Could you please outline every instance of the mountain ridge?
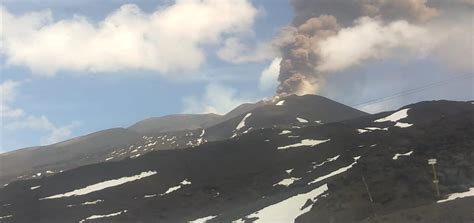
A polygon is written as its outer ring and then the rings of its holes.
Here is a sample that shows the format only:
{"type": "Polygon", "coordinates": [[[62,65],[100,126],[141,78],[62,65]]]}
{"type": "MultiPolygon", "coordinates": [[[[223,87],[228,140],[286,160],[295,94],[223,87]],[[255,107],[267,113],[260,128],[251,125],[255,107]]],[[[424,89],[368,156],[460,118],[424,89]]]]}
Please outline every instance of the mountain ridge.
{"type": "Polygon", "coordinates": [[[467,197],[438,203],[456,194],[474,190],[474,164],[469,161],[474,159],[474,107],[471,103],[461,102],[438,101],[413,104],[394,111],[371,115],[350,120],[319,125],[302,126],[298,128],[271,128],[259,129],[231,138],[177,150],[162,150],[145,153],[140,157],[83,166],[48,177],[14,182],[0,189],[0,204],[10,204],[0,207],[0,216],[11,216],[5,222],[27,222],[33,219],[43,222],[85,221],[90,222],[188,222],[204,218],[211,222],[381,222],[420,222],[424,223],[459,222],[471,222],[474,217],[472,198],[467,197]],[[100,182],[134,176],[148,172],[153,175],[128,183],[100,190],[84,195],[42,200],[41,199],[78,190],[100,182]],[[442,197],[437,198],[432,186],[432,171],[426,161],[430,158],[437,158],[439,163],[437,167],[442,197]],[[369,199],[362,175],[372,195],[373,203],[369,199]],[[120,213],[112,216],[84,220],[91,216],[106,216],[112,213],[120,213]],[[441,206],[444,210],[457,209],[452,211],[435,212],[441,206]],[[423,213],[438,213],[434,217],[423,213]],[[84,204],[99,200],[96,204],[84,204]]]}

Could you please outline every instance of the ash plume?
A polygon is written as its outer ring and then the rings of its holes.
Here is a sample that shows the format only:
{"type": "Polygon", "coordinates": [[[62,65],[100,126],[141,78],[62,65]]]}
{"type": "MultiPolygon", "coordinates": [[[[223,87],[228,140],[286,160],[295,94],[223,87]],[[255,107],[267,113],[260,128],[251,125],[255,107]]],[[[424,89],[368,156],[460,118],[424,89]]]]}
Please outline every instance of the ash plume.
{"type": "MultiPolygon", "coordinates": [[[[277,95],[298,94],[316,94],[324,83],[325,75],[344,69],[352,65],[361,64],[364,60],[380,58],[389,54],[391,49],[398,48],[404,48],[423,53],[428,51],[438,40],[431,37],[429,31],[424,25],[441,15],[441,11],[426,0],[343,0],[339,1],[329,0],[290,0],[296,14],[293,22],[288,26],[282,29],[273,42],[279,49],[282,55],[282,60],[280,64],[279,85],[277,89],[277,95]]],[[[453,0],[457,2],[466,2],[466,0],[453,0]]]]}

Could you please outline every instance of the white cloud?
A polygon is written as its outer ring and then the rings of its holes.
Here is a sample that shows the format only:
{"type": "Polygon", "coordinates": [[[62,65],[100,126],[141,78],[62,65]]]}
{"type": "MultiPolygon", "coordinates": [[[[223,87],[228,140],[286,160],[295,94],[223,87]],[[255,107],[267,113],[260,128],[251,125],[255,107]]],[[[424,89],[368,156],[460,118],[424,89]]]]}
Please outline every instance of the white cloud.
{"type": "Polygon", "coordinates": [[[52,123],[47,117],[43,116],[37,116],[29,115],[29,116],[6,123],[2,128],[5,130],[15,131],[28,129],[29,130],[36,130],[41,131],[47,134],[41,138],[40,143],[41,145],[51,144],[65,140],[72,136],[72,130],[81,124],[78,122],[73,122],[67,125],[63,126],[57,126],[52,123]]]}
{"type": "Polygon", "coordinates": [[[16,108],[12,108],[9,104],[13,102],[17,96],[17,92],[16,88],[21,84],[21,82],[9,80],[7,80],[0,84],[0,113],[1,111],[0,118],[0,124],[2,124],[4,119],[9,118],[15,118],[20,117],[24,115],[24,111],[22,109],[16,108]]]}
{"type": "Polygon", "coordinates": [[[364,17],[356,21],[355,26],[341,29],[337,34],[326,39],[320,42],[317,49],[321,58],[316,70],[323,72],[331,72],[340,71],[356,65],[360,65],[369,60],[375,60],[391,58],[395,57],[404,60],[412,60],[428,58],[433,58],[441,64],[450,68],[454,71],[471,72],[474,70],[474,48],[473,44],[474,38],[471,31],[466,30],[472,30],[472,14],[460,13],[457,15],[446,16],[425,24],[412,24],[403,20],[396,21],[386,24],[377,19],[364,17]]]}
{"type": "Polygon", "coordinates": [[[18,92],[17,88],[25,81],[20,81],[6,80],[0,84],[0,91],[1,95],[0,102],[1,117],[0,115],[1,139],[7,131],[9,133],[27,130],[39,131],[43,133],[44,135],[38,143],[43,144],[50,144],[65,140],[72,137],[72,130],[80,125],[80,122],[75,122],[62,126],[58,126],[54,124],[45,116],[37,116],[26,113],[23,109],[12,106],[15,102],[18,92]]]}
{"type": "Polygon", "coordinates": [[[13,15],[4,8],[0,7],[2,17],[1,30],[3,38],[1,51],[6,57],[7,64],[28,66],[36,74],[54,76],[59,70],[97,72],[111,72],[129,69],[143,69],[167,73],[175,71],[197,69],[205,60],[205,53],[203,47],[207,45],[217,45],[222,42],[222,35],[231,36],[250,31],[258,11],[248,0],[177,0],[174,4],[164,8],[160,8],[149,14],[142,11],[134,4],[123,5],[117,10],[109,15],[102,21],[95,23],[82,16],[77,15],[70,19],[54,21],[50,11],[37,12],[20,15],[13,15]]]}
{"type": "Polygon", "coordinates": [[[190,96],[183,99],[184,107],[183,113],[209,113],[224,114],[228,112],[237,106],[244,103],[254,101],[249,98],[244,96],[238,95],[236,90],[220,84],[212,83],[207,85],[204,94],[200,96],[190,96]]]}
{"type": "Polygon", "coordinates": [[[467,72],[474,73],[474,37],[473,28],[472,11],[466,15],[467,14],[460,13],[456,16],[451,16],[455,18],[455,22],[447,21],[441,21],[430,26],[431,36],[436,36],[441,40],[434,50],[434,57],[437,61],[446,66],[455,72],[467,72]]]}
{"type": "Polygon", "coordinates": [[[235,38],[230,38],[226,39],[223,47],[219,49],[217,53],[220,58],[225,61],[236,64],[250,62],[257,62],[267,60],[273,58],[277,54],[277,50],[269,43],[264,42],[255,44],[257,45],[251,47],[243,43],[242,43],[240,39],[233,37],[235,38]]]}
{"type": "Polygon", "coordinates": [[[361,64],[367,60],[374,59],[381,59],[391,55],[396,50],[406,50],[405,54],[413,53],[420,56],[425,54],[436,44],[437,40],[431,36],[426,28],[414,25],[402,20],[393,22],[385,25],[381,21],[371,18],[365,17],[358,20],[355,26],[340,30],[337,35],[328,38],[319,43],[319,48],[321,59],[317,69],[322,72],[332,72],[342,70],[352,66],[361,64]]]}
{"type": "Polygon", "coordinates": [[[280,63],[282,59],[283,58],[275,58],[268,67],[263,70],[259,81],[259,88],[264,91],[266,90],[275,89],[278,85],[278,78],[280,70],[280,63]]]}

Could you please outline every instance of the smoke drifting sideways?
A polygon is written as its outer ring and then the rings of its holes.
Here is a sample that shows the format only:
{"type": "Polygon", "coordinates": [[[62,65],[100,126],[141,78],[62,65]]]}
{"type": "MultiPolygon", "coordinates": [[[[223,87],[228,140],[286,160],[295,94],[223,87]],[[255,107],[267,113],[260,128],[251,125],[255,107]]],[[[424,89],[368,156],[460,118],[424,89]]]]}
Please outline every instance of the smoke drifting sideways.
{"type": "Polygon", "coordinates": [[[291,24],[281,29],[279,35],[274,39],[273,43],[280,51],[282,58],[278,80],[280,84],[277,89],[277,95],[282,96],[292,94],[302,95],[318,93],[324,84],[325,76],[352,66],[361,64],[371,59],[379,59],[389,56],[394,49],[404,49],[407,53],[412,52],[418,55],[429,55],[443,40],[443,35],[434,35],[435,26],[431,22],[448,14],[450,10],[456,13],[459,8],[473,9],[474,4],[472,0],[453,0],[448,4],[441,4],[436,0],[316,0],[290,0],[295,12],[295,18],[291,24]],[[458,8],[452,6],[458,4],[458,8]]]}

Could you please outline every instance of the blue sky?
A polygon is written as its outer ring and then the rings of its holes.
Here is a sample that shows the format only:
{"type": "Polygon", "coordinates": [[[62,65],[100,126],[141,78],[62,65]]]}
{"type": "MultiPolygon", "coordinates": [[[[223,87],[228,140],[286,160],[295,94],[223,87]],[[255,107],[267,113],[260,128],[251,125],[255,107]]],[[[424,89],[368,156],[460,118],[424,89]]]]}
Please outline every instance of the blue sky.
{"type": "MultiPolygon", "coordinates": [[[[116,69],[87,64],[87,69],[67,69],[75,63],[60,64],[58,69],[51,72],[37,66],[56,65],[54,55],[44,51],[41,57],[12,60],[15,55],[6,53],[1,55],[2,111],[1,152],[25,147],[51,143],[113,127],[126,127],[147,117],[186,112],[218,112],[223,113],[242,102],[254,101],[275,95],[274,82],[269,89],[261,86],[261,73],[268,67],[276,56],[265,51],[253,53],[273,39],[280,28],[290,23],[293,17],[292,9],[287,0],[254,0],[249,3],[255,11],[250,10],[249,26],[241,27],[229,18],[230,25],[216,24],[223,27],[217,35],[217,40],[212,37],[198,35],[189,41],[191,45],[198,41],[198,49],[204,54],[204,60],[197,66],[185,64],[185,69],[167,71],[163,66],[155,68],[153,64],[144,64],[145,68],[128,65],[123,69],[116,69]],[[226,60],[219,52],[228,39],[238,39],[244,45],[250,45],[245,51],[248,55],[238,63],[226,60]],[[19,115],[7,115],[11,111],[21,111],[19,115]],[[234,33],[235,27],[244,31],[234,33]]],[[[375,60],[337,72],[327,77],[325,86],[318,93],[346,104],[351,105],[400,92],[463,74],[472,74],[472,70],[456,70],[442,65],[430,56],[419,59],[407,61],[399,58],[391,60],[375,60]]],[[[116,0],[97,3],[91,0],[78,1],[28,0],[11,1],[7,0],[2,3],[3,8],[12,16],[20,16],[28,13],[49,10],[52,15],[52,23],[64,20],[68,21],[79,15],[87,19],[87,23],[98,25],[107,17],[129,1],[116,0]]],[[[456,81],[415,94],[360,108],[366,111],[375,112],[394,109],[407,104],[425,100],[445,99],[456,100],[473,100],[473,80],[470,78],[456,81]]],[[[141,0],[132,2],[145,14],[151,14],[159,8],[165,10],[176,3],[172,1],[151,1],[141,0]]],[[[178,57],[188,57],[187,53],[180,52],[178,57]]],[[[243,15],[250,9],[242,5],[243,15]]],[[[187,47],[177,43],[171,51],[175,48],[187,47]]],[[[237,20],[248,21],[239,16],[237,20]]],[[[199,60],[198,55],[192,59],[199,60]]],[[[182,63],[178,58],[175,62],[182,63]]]]}

